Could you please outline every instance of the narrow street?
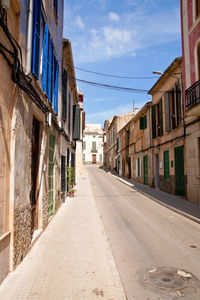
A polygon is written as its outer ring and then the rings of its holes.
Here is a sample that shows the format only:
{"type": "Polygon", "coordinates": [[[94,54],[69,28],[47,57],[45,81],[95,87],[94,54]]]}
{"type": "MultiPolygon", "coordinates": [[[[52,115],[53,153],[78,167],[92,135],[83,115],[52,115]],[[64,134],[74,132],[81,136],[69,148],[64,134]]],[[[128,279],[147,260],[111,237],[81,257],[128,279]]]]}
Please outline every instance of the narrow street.
{"type": "MultiPolygon", "coordinates": [[[[175,299],[184,297],[184,299],[200,299],[200,288],[198,280],[196,281],[195,276],[200,280],[200,238],[199,229],[200,225],[156,203],[132,188],[125,185],[117,180],[113,176],[97,166],[89,166],[88,170],[93,192],[111,248],[128,299],[175,299]],[[148,274],[154,273],[155,269],[165,267],[165,271],[166,277],[171,271],[170,267],[180,270],[184,270],[193,275],[186,281],[187,287],[178,291],[159,288],[160,284],[160,279],[153,279],[154,284],[149,283],[148,274]]],[[[170,279],[165,280],[170,282],[170,279]]]]}

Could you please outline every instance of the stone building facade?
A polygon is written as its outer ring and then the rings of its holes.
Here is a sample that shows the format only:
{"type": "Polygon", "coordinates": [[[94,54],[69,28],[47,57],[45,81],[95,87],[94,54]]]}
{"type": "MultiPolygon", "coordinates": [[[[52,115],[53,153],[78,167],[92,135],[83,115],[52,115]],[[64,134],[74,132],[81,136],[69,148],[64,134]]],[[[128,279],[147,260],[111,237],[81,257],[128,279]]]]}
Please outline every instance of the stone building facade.
{"type": "Polygon", "coordinates": [[[117,171],[120,167],[120,163],[119,159],[120,159],[117,153],[118,151],[119,142],[117,139],[117,135],[118,133],[125,124],[137,113],[137,108],[134,112],[126,113],[128,114],[117,115],[112,118],[111,121],[107,120],[104,125],[104,130],[106,133],[106,142],[104,152],[106,156],[105,163],[106,166],[112,170],[116,170],[117,171]]]}
{"type": "Polygon", "coordinates": [[[0,282],[4,279],[8,272],[12,270],[21,262],[28,252],[36,235],[42,231],[47,225],[50,217],[55,213],[65,199],[66,195],[66,164],[75,164],[75,150],[74,131],[76,126],[73,119],[73,105],[78,105],[78,94],[75,80],[67,81],[64,93],[63,82],[63,73],[67,65],[67,61],[72,56],[69,43],[65,41],[63,47],[63,1],[45,0],[41,1],[11,0],[9,7],[3,7],[0,0],[0,61],[1,71],[0,78],[1,82],[0,97],[0,138],[1,142],[0,155],[2,162],[0,169],[0,282]],[[63,113],[65,109],[68,119],[63,120],[63,113]]]}
{"type": "Polygon", "coordinates": [[[103,129],[101,128],[101,124],[87,124],[85,125],[85,129],[83,132],[83,163],[86,164],[99,164],[99,165],[103,164],[103,129]]]}
{"type": "Polygon", "coordinates": [[[186,197],[187,170],[184,162],[187,161],[187,157],[185,153],[185,135],[184,118],[182,86],[181,76],[182,68],[182,57],[175,59],[165,71],[150,90],[149,92],[152,96],[151,123],[152,129],[151,128],[152,148],[152,154],[153,164],[152,171],[154,175],[154,183],[155,187],[166,192],[181,196],[186,197]]]}
{"type": "Polygon", "coordinates": [[[200,10],[199,1],[191,0],[186,1],[182,0],[181,3],[181,17],[182,39],[183,67],[184,104],[185,108],[185,119],[186,137],[185,141],[187,177],[187,199],[195,203],[200,204],[200,98],[199,94],[200,86],[200,24],[200,10]]]}

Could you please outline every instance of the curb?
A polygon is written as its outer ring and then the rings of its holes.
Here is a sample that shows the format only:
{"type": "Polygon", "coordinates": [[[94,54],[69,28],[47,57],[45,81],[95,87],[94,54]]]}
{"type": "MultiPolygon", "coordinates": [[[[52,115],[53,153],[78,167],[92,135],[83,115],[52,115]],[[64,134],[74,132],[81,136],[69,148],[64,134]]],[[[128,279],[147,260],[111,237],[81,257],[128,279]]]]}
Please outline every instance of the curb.
{"type": "Polygon", "coordinates": [[[175,212],[199,224],[200,224],[200,219],[197,218],[180,210],[173,207],[167,204],[162,202],[150,195],[140,190],[132,184],[127,181],[126,180],[126,179],[121,178],[117,176],[116,176],[110,172],[107,173],[112,176],[122,183],[130,187],[135,189],[138,192],[149,198],[155,202],[169,209],[170,210],[175,212]]]}

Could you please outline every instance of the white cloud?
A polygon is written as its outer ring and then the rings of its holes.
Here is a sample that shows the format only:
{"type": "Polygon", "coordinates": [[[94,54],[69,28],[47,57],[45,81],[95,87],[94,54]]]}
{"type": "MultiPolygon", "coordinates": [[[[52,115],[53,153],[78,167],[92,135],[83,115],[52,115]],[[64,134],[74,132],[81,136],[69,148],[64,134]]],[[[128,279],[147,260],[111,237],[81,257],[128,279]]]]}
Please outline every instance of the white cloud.
{"type": "Polygon", "coordinates": [[[118,22],[120,20],[120,16],[117,14],[113,12],[110,12],[108,15],[108,19],[111,21],[118,22]]]}
{"type": "Polygon", "coordinates": [[[75,20],[76,25],[81,29],[84,29],[85,27],[85,25],[81,17],[79,16],[77,16],[75,20]]]}
{"type": "MultiPolygon", "coordinates": [[[[127,56],[136,56],[140,53],[149,48],[158,45],[180,40],[180,18],[177,9],[160,10],[156,10],[157,0],[145,0],[146,5],[141,5],[141,3],[134,1],[134,5],[131,11],[125,12],[121,12],[120,16],[113,12],[108,13],[104,15],[102,13],[96,14],[91,14],[84,18],[87,18],[87,27],[84,23],[81,17],[81,10],[77,17],[77,11],[70,10],[66,16],[65,20],[67,25],[64,29],[64,33],[70,38],[72,43],[74,56],[77,63],[85,63],[90,62],[105,61],[113,58],[117,58],[127,56]],[[108,18],[113,21],[115,21],[115,25],[107,24],[108,18]],[[78,26],[74,29],[74,23],[78,26]],[[72,22],[75,18],[76,22],[72,22]],[[70,31],[71,36],[68,35],[70,31]]],[[[101,0],[94,0],[100,5],[101,0]]]]}

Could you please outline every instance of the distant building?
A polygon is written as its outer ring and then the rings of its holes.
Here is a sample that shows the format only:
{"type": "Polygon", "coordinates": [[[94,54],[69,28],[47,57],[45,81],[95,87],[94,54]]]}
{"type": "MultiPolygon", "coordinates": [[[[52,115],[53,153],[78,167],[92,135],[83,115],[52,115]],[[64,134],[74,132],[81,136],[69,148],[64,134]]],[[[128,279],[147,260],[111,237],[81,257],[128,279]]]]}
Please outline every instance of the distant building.
{"type": "Polygon", "coordinates": [[[86,164],[103,164],[103,129],[102,129],[100,124],[86,124],[85,127],[83,138],[83,163],[86,164]]]}

